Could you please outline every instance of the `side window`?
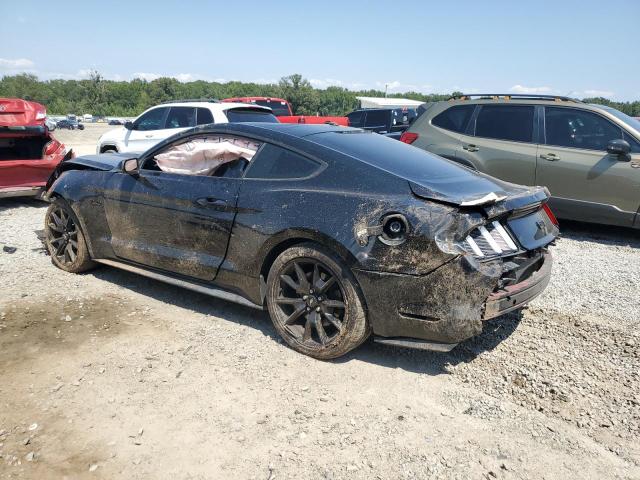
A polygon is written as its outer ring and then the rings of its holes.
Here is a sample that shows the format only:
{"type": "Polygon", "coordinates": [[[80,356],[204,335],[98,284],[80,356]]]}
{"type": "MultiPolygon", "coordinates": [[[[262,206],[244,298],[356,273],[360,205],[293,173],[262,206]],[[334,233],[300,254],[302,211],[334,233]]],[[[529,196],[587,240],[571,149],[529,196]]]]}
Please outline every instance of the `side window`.
{"type": "Polygon", "coordinates": [[[520,142],[532,142],[533,138],[533,128],[534,106],[510,105],[482,105],[476,121],[475,135],[481,137],[520,142]]]}
{"type": "Polygon", "coordinates": [[[252,163],[244,178],[269,179],[286,179],[303,178],[309,176],[321,168],[321,164],[293,152],[267,143],[252,163]]]}
{"type": "Polygon", "coordinates": [[[240,178],[262,144],[253,140],[234,136],[211,134],[180,140],[160,150],[151,157],[145,160],[141,168],[148,170],[155,170],[174,174],[189,175],[216,176],[231,178],[240,178]]]}
{"type": "Polygon", "coordinates": [[[383,110],[373,110],[366,113],[366,127],[370,128],[381,127],[386,127],[388,121],[389,115],[389,111],[383,110]]]}
{"type": "Polygon", "coordinates": [[[353,127],[363,127],[364,125],[364,118],[365,112],[361,111],[356,111],[351,113],[350,112],[347,116],[349,119],[349,125],[353,127]]]}
{"type": "Polygon", "coordinates": [[[463,133],[466,129],[470,119],[475,109],[475,105],[471,104],[463,105],[454,106],[442,112],[432,119],[431,123],[436,126],[445,129],[459,133],[463,133]]]}
{"type": "Polygon", "coordinates": [[[191,127],[195,126],[195,108],[191,107],[171,107],[169,113],[167,117],[166,124],[165,128],[169,129],[178,128],[182,128],[191,127]]]}
{"type": "Polygon", "coordinates": [[[639,142],[632,137],[627,133],[623,131],[623,139],[627,141],[630,144],[632,153],[640,153],[640,142],[639,142]]]}
{"type": "Polygon", "coordinates": [[[167,109],[166,107],[162,107],[151,110],[147,112],[137,119],[134,124],[135,130],[145,131],[152,130],[158,130],[163,128],[163,122],[167,109]]]}
{"type": "Polygon", "coordinates": [[[545,107],[545,136],[547,145],[582,149],[599,150],[606,150],[608,142],[613,139],[622,139],[622,130],[614,124],[597,114],[573,108],[545,107]]]}
{"type": "Polygon", "coordinates": [[[197,117],[196,124],[199,125],[209,124],[214,123],[213,115],[209,109],[200,107],[201,108],[197,108],[197,117]]]}

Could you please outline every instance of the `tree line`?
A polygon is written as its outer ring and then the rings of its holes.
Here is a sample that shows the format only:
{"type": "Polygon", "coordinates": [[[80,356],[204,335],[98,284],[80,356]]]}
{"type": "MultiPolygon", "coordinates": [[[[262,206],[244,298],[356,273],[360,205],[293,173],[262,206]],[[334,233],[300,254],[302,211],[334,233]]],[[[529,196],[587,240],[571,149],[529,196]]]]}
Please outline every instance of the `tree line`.
{"type": "MultiPolygon", "coordinates": [[[[90,113],[95,116],[136,116],[146,109],[161,102],[188,98],[195,99],[205,98],[216,99],[246,96],[260,96],[286,98],[290,103],[296,115],[343,115],[358,107],[357,96],[383,97],[385,92],[377,90],[354,91],[336,86],[320,89],[314,88],[309,81],[298,74],[282,77],[278,83],[266,84],[233,81],[224,83],[203,81],[181,82],[171,77],[164,77],[149,81],[137,78],[129,81],[106,80],[98,71],[92,71],[87,80],[40,80],[34,75],[25,73],[0,78],[0,97],[15,97],[35,101],[45,105],[49,114],[60,115],[71,113],[81,114],[90,113]]],[[[628,102],[614,102],[604,98],[586,98],[585,102],[609,105],[629,115],[640,117],[640,101],[628,102]]],[[[404,92],[387,96],[408,98],[428,102],[443,100],[454,94],[424,94],[416,92],[404,92]]]]}

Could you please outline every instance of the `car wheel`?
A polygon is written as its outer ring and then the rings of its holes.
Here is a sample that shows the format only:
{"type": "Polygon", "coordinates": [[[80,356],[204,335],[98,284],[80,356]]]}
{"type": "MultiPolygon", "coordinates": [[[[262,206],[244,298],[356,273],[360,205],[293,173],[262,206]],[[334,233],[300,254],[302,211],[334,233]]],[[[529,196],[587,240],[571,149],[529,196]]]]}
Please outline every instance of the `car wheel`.
{"type": "Polygon", "coordinates": [[[359,346],[370,334],[363,301],[355,279],[350,271],[337,256],[313,244],[304,244],[286,250],[277,257],[270,270],[267,282],[267,306],[275,328],[289,346],[297,351],[318,359],[332,359],[340,356],[359,346]]]}
{"type": "Polygon", "coordinates": [[[113,154],[117,153],[117,150],[113,148],[108,148],[104,150],[101,152],[104,154],[113,154]]]}
{"type": "Polygon", "coordinates": [[[57,198],[49,207],[45,215],[45,242],[53,263],[57,267],[68,272],[77,273],[86,271],[94,267],[95,263],[91,260],[78,219],[66,202],[57,198]]]}

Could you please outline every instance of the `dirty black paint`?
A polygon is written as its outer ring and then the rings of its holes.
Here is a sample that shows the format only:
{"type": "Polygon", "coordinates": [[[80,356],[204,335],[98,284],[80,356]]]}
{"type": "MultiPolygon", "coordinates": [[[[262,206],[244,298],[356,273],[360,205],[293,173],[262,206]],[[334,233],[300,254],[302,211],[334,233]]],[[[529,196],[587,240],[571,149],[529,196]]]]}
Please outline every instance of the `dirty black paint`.
{"type": "MultiPolygon", "coordinates": [[[[47,195],[61,197],[71,205],[80,220],[93,258],[123,261],[224,288],[240,294],[257,305],[264,303],[264,280],[277,253],[290,246],[306,242],[316,242],[335,252],[354,273],[365,299],[369,321],[376,336],[409,337],[455,344],[480,332],[486,301],[499,287],[505,259],[480,262],[458,246],[472,229],[494,219],[507,221],[520,215],[514,224],[522,233],[529,230],[528,219],[548,198],[548,192],[538,187],[521,187],[496,180],[410,146],[356,129],[317,125],[241,124],[199,126],[169,139],[137,157],[140,165],[168,146],[195,136],[214,134],[234,135],[285,148],[316,161],[322,167],[305,179],[268,179],[186,176],[142,169],[137,176],[122,172],[122,163],[133,154],[87,156],[62,162],[54,174],[47,195]],[[392,245],[381,237],[382,225],[388,215],[399,215],[408,226],[400,241],[392,245]],[[464,206],[492,192],[501,200],[475,206],[464,206]],[[211,198],[216,201],[205,207],[197,203],[200,198],[211,198]]],[[[547,237],[533,245],[536,252],[554,239],[558,232],[550,227],[547,237]]],[[[269,160],[259,151],[251,162],[269,160]]],[[[526,245],[520,244],[520,254],[527,253],[526,245]]],[[[519,232],[512,231],[517,242],[519,232]]]]}

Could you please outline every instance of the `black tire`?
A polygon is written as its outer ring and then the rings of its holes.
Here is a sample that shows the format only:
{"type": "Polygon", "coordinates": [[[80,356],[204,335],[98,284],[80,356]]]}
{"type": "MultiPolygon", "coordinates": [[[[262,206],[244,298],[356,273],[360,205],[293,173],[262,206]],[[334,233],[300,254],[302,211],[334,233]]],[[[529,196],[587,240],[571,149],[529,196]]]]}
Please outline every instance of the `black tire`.
{"type": "Polygon", "coordinates": [[[103,154],[112,154],[117,153],[117,150],[114,148],[107,148],[102,151],[103,154]]]}
{"type": "Polygon", "coordinates": [[[354,349],[367,339],[370,333],[363,300],[353,274],[336,255],[316,244],[306,243],[288,249],[278,256],[271,267],[267,281],[267,306],[273,323],[277,331],[290,347],[299,352],[315,358],[325,360],[339,357],[354,349]]]}
{"type": "Polygon", "coordinates": [[[80,224],[74,212],[64,200],[56,198],[49,207],[45,215],[45,242],[53,264],[62,270],[73,273],[81,273],[97,266],[91,259],[80,224]]]}

